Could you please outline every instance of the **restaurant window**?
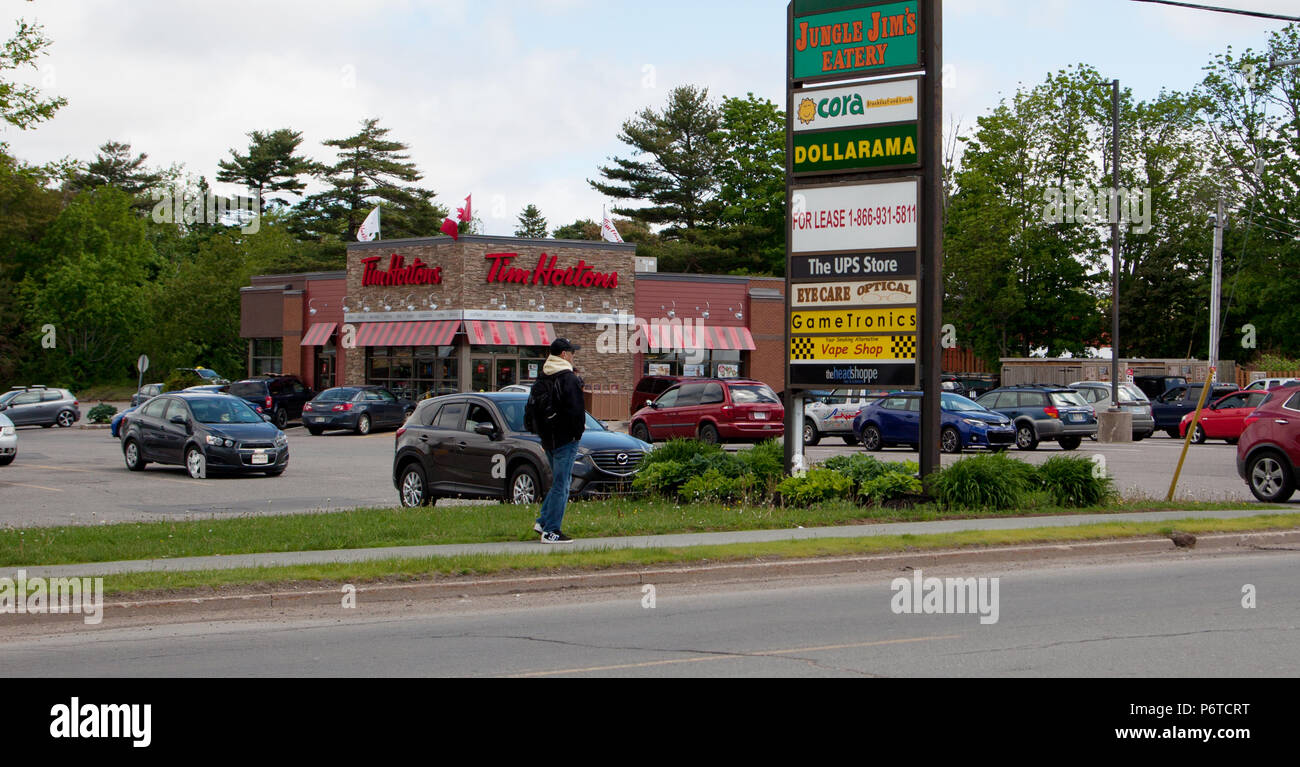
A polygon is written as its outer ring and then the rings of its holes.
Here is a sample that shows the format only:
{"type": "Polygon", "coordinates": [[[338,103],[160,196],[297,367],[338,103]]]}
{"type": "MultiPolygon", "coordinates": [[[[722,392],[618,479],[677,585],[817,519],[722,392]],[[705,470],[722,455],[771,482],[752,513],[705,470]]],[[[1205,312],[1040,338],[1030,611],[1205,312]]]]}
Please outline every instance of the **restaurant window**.
{"type": "Polygon", "coordinates": [[[250,362],[250,375],[256,376],[266,373],[275,373],[282,372],[283,344],[283,339],[252,339],[252,354],[250,362]]]}
{"type": "Polygon", "coordinates": [[[744,376],[742,352],[734,350],[699,350],[683,352],[646,353],[644,375],[665,375],[712,378],[734,378],[744,376]]]}
{"type": "Polygon", "coordinates": [[[370,347],[367,352],[366,384],[386,387],[399,398],[416,400],[459,392],[458,361],[455,346],[438,347],[370,347]]]}

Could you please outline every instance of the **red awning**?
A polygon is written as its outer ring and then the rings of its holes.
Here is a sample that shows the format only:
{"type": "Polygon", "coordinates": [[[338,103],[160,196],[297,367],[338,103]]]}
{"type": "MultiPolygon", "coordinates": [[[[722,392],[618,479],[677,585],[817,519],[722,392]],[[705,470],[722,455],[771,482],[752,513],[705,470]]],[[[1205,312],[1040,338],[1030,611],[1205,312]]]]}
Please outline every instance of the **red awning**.
{"type": "Polygon", "coordinates": [[[356,336],[356,346],[361,347],[403,346],[426,347],[451,345],[460,325],[460,320],[448,320],[444,321],[379,323],[366,323],[359,326],[356,336]]]}
{"type": "Polygon", "coordinates": [[[338,323],[315,323],[310,328],[300,342],[300,346],[322,346],[326,344],[332,335],[338,323]]]}
{"type": "Polygon", "coordinates": [[[552,324],[538,322],[517,322],[474,320],[465,320],[465,326],[467,335],[472,345],[489,346],[548,346],[557,336],[552,324]]]}
{"type": "Polygon", "coordinates": [[[690,322],[662,324],[642,323],[640,329],[652,350],[668,350],[672,349],[687,350],[756,350],[756,345],[749,329],[744,327],[702,326],[690,322]]]}

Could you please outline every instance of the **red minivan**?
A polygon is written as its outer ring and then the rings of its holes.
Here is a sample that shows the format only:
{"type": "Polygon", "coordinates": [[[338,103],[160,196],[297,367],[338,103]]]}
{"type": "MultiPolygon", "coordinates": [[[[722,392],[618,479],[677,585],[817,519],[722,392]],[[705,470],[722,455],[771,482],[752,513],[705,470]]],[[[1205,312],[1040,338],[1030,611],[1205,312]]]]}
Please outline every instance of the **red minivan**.
{"type": "Polygon", "coordinates": [[[762,382],[745,379],[690,379],[674,386],[633,414],[629,429],[631,436],[646,442],[671,439],[676,437],[697,438],[708,443],[732,440],[760,440],[782,436],[784,432],[784,407],[774,391],[762,382]]]}
{"type": "Polygon", "coordinates": [[[1300,464],[1300,388],[1277,388],[1269,391],[1263,403],[1245,419],[1245,428],[1239,441],[1236,460],[1238,473],[1247,483],[1255,497],[1264,502],[1279,503],[1286,501],[1294,494],[1296,487],[1296,466],[1300,464]]]}

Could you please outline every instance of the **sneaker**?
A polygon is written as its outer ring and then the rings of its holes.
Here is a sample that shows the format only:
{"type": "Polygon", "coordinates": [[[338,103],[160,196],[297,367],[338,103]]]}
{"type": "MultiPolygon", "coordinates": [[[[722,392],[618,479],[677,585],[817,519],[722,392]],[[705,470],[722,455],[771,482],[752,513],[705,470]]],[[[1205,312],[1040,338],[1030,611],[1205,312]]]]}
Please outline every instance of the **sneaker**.
{"type": "Polygon", "coordinates": [[[541,542],[545,544],[572,543],[574,539],[560,532],[541,533],[541,542]]]}
{"type": "Polygon", "coordinates": [[[533,532],[540,534],[545,532],[540,523],[535,522],[533,526],[533,532]]]}

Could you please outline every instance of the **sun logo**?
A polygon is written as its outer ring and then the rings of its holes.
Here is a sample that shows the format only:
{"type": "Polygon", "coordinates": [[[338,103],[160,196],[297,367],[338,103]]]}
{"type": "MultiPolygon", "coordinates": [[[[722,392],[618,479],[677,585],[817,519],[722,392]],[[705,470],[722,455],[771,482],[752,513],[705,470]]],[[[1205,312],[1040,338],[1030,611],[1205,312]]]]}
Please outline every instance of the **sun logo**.
{"type": "Polygon", "coordinates": [[[799,105],[797,115],[800,122],[806,125],[812,123],[816,117],[816,104],[812,99],[804,98],[799,105]]]}

